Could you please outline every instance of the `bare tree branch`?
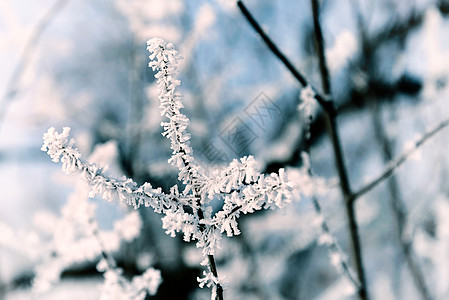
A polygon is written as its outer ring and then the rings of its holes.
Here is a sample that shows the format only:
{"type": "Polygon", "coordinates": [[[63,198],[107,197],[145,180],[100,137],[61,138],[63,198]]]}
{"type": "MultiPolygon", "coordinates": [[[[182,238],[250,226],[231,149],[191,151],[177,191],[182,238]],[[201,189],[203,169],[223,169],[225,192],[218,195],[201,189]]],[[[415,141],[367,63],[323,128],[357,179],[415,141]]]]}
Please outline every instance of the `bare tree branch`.
{"type": "Polygon", "coordinates": [[[406,150],[395,160],[389,163],[386,169],[379,175],[370,181],[368,183],[353,194],[353,198],[351,200],[353,202],[385,180],[389,178],[406,160],[420,148],[423,144],[429,140],[438,133],[444,129],[449,126],[449,118],[440,123],[434,128],[428,132],[423,135],[419,140],[415,142],[413,146],[406,150]]]}
{"type": "MultiPolygon", "coordinates": [[[[386,34],[380,37],[376,36],[372,39],[368,38],[365,21],[360,11],[358,0],[353,0],[352,2],[357,21],[359,34],[362,46],[361,58],[361,66],[367,76],[367,82],[373,82],[376,75],[374,69],[375,64],[374,59],[376,49],[388,40],[399,34],[404,41],[407,35],[417,24],[422,22],[423,16],[422,12],[418,21],[417,17],[416,10],[412,9],[410,16],[404,21],[395,22],[393,26],[381,31],[386,34]],[[405,32],[401,36],[400,32],[405,32]]],[[[407,219],[407,209],[405,204],[402,199],[399,184],[395,176],[391,176],[388,182],[388,189],[390,196],[390,203],[396,225],[399,246],[421,298],[425,300],[432,300],[426,284],[423,273],[413,253],[411,245],[411,241],[404,240],[404,230],[407,219]]],[[[380,99],[384,97],[374,94],[376,89],[366,88],[367,95],[363,98],[373,107],[371,112],[375,136],[382,149],[382,154],[385,162],[391,161],[393,157],[393,153],[391,143],[388,138],[381,117],[381,108],[379,99],[375,99],[376,95],[380,99]]],[[[400,278],[400,268],[396,271],[400,278]]],[[[383,96],[387,99],[391,97],[383,96]]]]}
{"type": "Polygon", "coordinates": [[[309,82],[304,75],[297,70],[290,61],[279,49],[276,45],[271,39],[264,31],[246,7],[243,2],[239,0],[237,4],[240,10],[243,15],[253,28],[259,35],[273,54],[280,60],[291,73],[300,83],[304,87],[311,86],[315,93],[315,98],[319,103],[324,110],[330,114],[335,114],[335,109],[332,102],[318,92],[309,82]]]}
{"type": "Polygon", "coordinates": [[[319,19],[319,14],[318,3],[312,0],[312,4],[314,17],[315,30],[317,38],[318,50],[320,61],[320,69],[322,77],[323,89],[326,96],[322,96],[317,90],[310,85],[305,76],[300,73],[286,57],[271,40],[251,14],[241,0],[237,2],[239,8],[243,15],[273,53],[276,55],[303,87],[310,86],[316,92],[314,97],[324,110],[327,116],[328,130],[331,137],[334,153],[336,166],[340,180],[340,187],[344,197],[351,236],[353,252],[355,257],[357,271],[360,283],[359,295],[360,299],[368,299],[364,271],[362,263],[362,256],[354,205],[352,200],[353,198],[345,165],[343,153],[338,132],[336,120],[337,115],[333,101],[329,100],[331,93],[331,88],[327,66],[324,53],[324,46],[319,19]]]}
{"type": "MultiPolygon", "coordinates": [[[[364,268],[363,266],[362,251],[356,214],[354,204],[351,200],[353,196],[350,186],[346,168],[345,166],[343,153],[338,132],[336,120],[336,114],[332,115],[328,114],[329,125],[337,168],[339,175],[341,190],[344,196],[346,213],[347,215],[352,245],[352,250],[358,277],[360,284],[358,292],[359,299],[364,300],[369,299],[364,268]]],[[[320,72],[324,93],[327,95],[332,95],[330,77],[325,55],[324,40],[321,28],[320,19],[320,9],[318,0],[311,0],[317,49],[320,67],[320,72]]]]}

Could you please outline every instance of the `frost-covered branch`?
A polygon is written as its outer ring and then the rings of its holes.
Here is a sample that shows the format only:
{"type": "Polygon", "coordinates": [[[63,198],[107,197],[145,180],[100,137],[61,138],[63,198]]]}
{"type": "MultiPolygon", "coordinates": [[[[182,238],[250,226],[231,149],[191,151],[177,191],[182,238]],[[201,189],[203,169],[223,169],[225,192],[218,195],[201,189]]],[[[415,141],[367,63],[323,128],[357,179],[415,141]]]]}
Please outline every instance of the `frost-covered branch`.
{"type": "Polygon", "coordinates": [[[318,244],[323,244],[327,246],[329,250],[329,256],[332,264],[336,269],[347,277],[353,285],[356,290],[360,289],[360,283],[356,277],[353,270],[350,266],[348,262],[347,256],[346,256],[335,238],[332,234],[328,225],[322,213],[321,205],[316,197],[312,197],[312,201],[317,215],[317,222],[321,229],[322,233],[318,240],[318,244]]]}
{"type": "MultiPolygon", "coordinates": [[[[101,293],[99,299],[104,300],[115,299],[138,300],[146,299],[147,295],[152,296],[156,294],[158,288],[162,281],[161,275],[160,271],[150,267],[146,269],[144,273],[138,276],[134,276],[131,281],[123,276],[123,270],[117,266],[117,263],[105,246],[98,224],[91,215],[86,222],[88,226],[91,234],[97,242],[101,252],[101,258],[97,265],[97,270],[104,273],[105,280],[101,289],[101,293]]],[[[142,226],[139,215],[135,210],[127,215],[124,219],[114,224],[115,231],[120,232],[125,232],[124,238],[129,241],[135,238],[140,232],[142,226]]]]}
{"type": "Polygon", "coordinates": [[[213,219],[213,224],[222,232],[226,232],[229,237],[240,233],[236,221],[242,213],[245,214],[252,213],[257,210],[280,207],[284,206],[291,201],[292,195],[292,184],[286,180],[285,170],[281,169],[279,174],[272,174],[269,176],[260,175],[256,182],[243,187],[240,192],[234,191],[229,195],[224,195],[224,205],[221,211],[216,214],[213,219]]]}
{"type": "Polygon", "coordinates": [[[424,144],[434,136],[440,132],[444,129],[449,126],[449,118],[440,123],[434,128],[426,133],[419,139],[412,144],[396,159],[388,164],[388,165],[384,171],[366,184],[356,192],[354,194],[352,201],[356,200],[369,191],[388,178],[411,156],[424,144]]]}
{"type": "Polygon", "coordinates": [[[80,174],[83,180],[93,188],[90,194],[91,198],[98,194],[102,196],[105,200],[112,201],[114,196],[118,196],[119,200],[136,208],[142,206],[151,207],[157,212],[161,212],[166,209],[175,209],[181,205],[175,193],[172,195],[167,195],[163,193],[161,188],[153,189],[148,182],[139,187],[133,180],[125,177],[118,179],[107,176],[105,168],[94,163],[90,163],[84,160],[77,148],[74,148],[75,141],[69,138],[70,128],[65,127],[61,133],[56,132],[55,128],[50,128],[44,135],[44,143],[41,150],[47,152],[54,162],[61,161],[63,171],[68,174],[80,174]]]}
{"type": "MultiPolygon", "coordinates": [[[[147,268],[144,273],[138,276],[134,276],[131,281],[123,276],[123,270],[117,266],[115,261],[111,255],[102,249],[102,258],[97,265],[97,270],[104,273],[105,280],[102,287],[100,288],[101,292],[99,299],[104,300],[114,299],[139,300],[147,299],[147,295],[152,296],[156,294],[159,286],[162,282],[161,272],[158,270],[151,267],[147,268]]],[[[100,245],[102,244],[101,239],[93,233],[100,245]]]]}
{"type": "MultiPolygon", "coordinates": [[[[96,205],[88,200],[89,188],[83,184],[77,184],[75,190],[61,210],[62,216],[59,218],[48,212],[38,212],[34,218],[34,229],[25,235],[11,229],[5,224],[0,224],[0,244],[8,249],[21,253],[36,263],[34,270],[35,275],[32,281],[32,294],[43,294],[60,281],[61,274],[75,264],[90,261],[95,261],[100,257],[107,262],[108,269],[117,273],[121,272],[116,263],[111,253],[118,250],[122,241],[129,242],[133,240],[140,234],[142,223],[138,212],[134,211],[127,213],[120,219],[114,221],[113,230],[109,231],[100,229],[98,224],[95,220],[96,205]]],[[[143,293],[142,286],[146,286],[148,294],[154,294],[160,282],[160,272],[150,267],[141,277],[135,277],[131,283],[125,278],[121,279],[123,289],[141,292],[131,294],[127,297],[119,297],[119,299],[143,299],[143,296],[138,296],[143,293]]],[[[105,286],[109,285],[107,276],[105,276],[105,286]]]]}
{"type": "Polygon", "coordinates": [[[172,43],[168,43],[158,38],[154,38],[147,42],[147,50],[151,53],[149,67],[156,71],[155,78],[156,77],[159,90],[159,95],[161,115],[167,118],[168,122],[161,122],[164,129],[163,135],[171,140],[172,157],[169,161],[171,164],[179,168],[179,179],[190,186],[196,191],[200,189],[202,178],[199,174],[199,169],[193,158],[193,151],[189,144],[190,134],[186,132],[189,120],[180,110],[183,106],[181,99],[181,94],[175,89],[182,83],[175,78],[177,65],[181,57],[174,48],[172,43]]]}
{"type": "MultiPolygon", "coordinates": [[[[183,233],[185,241],[197,240],[197,246],[203,249],[203,253],[209,261],[219,245],[222,233],[226,232],[228,236],[239,234],[237,220],[240,214],[252,213],[257,210],[270,208],[283,207],[291,201],[293,189],[311,189],[306,186],[311,184],[306,175],[302,181],[302,186],[289,182],[285,171],[281,169],[278,175],[274,173],[266,176],[258,171],[257,163],[252,156],[243,158],[239,161],[235,160],[219,174],[206,180],[199,191],[203,199],[208,199],[221,194],[224,198],[224,208],[212,217],[210,205],[203,207],[204,214],[201,220],[197,214],[188,213],[184,209],[184,205],[192,205],[196,197],[186,193],[193,191],[189,190],[180,193],[175,185],[168,196],[160,191],[160,189],[154,190],[147,183],[138,188],[135,182],[128,178],[117,179],[107,176],[105,169],[93,163],[89,163],[82,159],[80,152],[74,146],[74,140],[69,138],[69,128],[64,128],[60,134],[52,127],[44,136],[44,144],[42,149],[48,153],[54,162],[62,161],[62,169],[67,173],[76,173],[81,174],[84,181],[92,187],[91,196],[98,194],[108,201],[112,200],[115,194],[122,201],[137,208],[142,204],[164,214],[163,220],[163,228],[173,237],[178,231],[183,233]]],[[[202,200],[202,204],[208,204],[207,200],[202,200]]],[[[194,204],[191,208],[198,209],[194,204]]]]}
{"type": "Polygon", "coordinates": [[[156,294],[158,288],[162,281],[160,271],[149,267],[144,273],[138,276],[134,276],[131,281],[130,281],[123,276],[123,270],[116,267],[111,267],[103,258],[97,265],[97,270],[104,273],[105,282],[101,289],[100,300],[120,299],[135,300],[140,300],[147,299],[147,295],[152,296],[156,294]]]}
{"type": "MultiPolygon", "coordinates": [[[[155,37],[147,42],[151,61],[148,65],[155,70],[159,94],[161,114],[168,119],[161,124],[164,129],[163,133],[171,142],[172,156],[168,161],[179,169],[178,179],[186,185],[181,192],[176,184],[168,194],[163,193],[160,188],[154,189],[147,182],[140,187],[131,179],[126,178],[116,179],[108,175],[105,168],[83,160],[80,153],[74,146],[74,140],[69,138],[69,128],[64,128],[61,134],[51,127],[45,135],[42,150],[47,152],[54,162],[62,161],[62,169],[67,173],[81,174],[83,179],[92,187],[91,197],[97,194],[110,201],[116,196],[123,202],[136,208],[143,206],[152,208],[158,213],[163,213],[162,226],[171,237],[181,232],[185,241],[196,241],[197,247],[202,249],[204,259],[202,264],[208,266],[203,278],[197,278],[201,287],[206,286],[212,289],[212,299],[223,299],[223,284],[218,275],[214,254],[219,247],[223,232],[230,236],[240,234],[237,221],[241,214],[247,214],[263,209],[272,209],[284,206],[291,202],[293,192],[310,193],[314,187],[310,177],[304,172],[297,172],[296,176],[297,180],[291,181],[284,170],[280,169],[278,174],[274,173],[267,175],[260,173],[256,160],[251,156],[232,161],[228,166],[207,177],[202,169],[197,165],[193,156],[193,151],[189,144],[190,136],[187,130],[189,119],[179,111],[183,106],[181,100],[181,94],[176,90],[181,82],[175,78],[177,66],[180,56],[171,44],[155,37]],[[224,201],[223,207],[218,213],[212,214],[211,199],[220,198],[224,201]]],[[[114,270],[106,274],[116,278],[114,270]]]]}
{"type": "MultiPolygon", "coordinates": [[[[197,215],[191,215],[182,211],[169,211],[167,216],[163,218],[164,228],[173,236],[176,231],[183,231],[185,241],[190,241],[191,237],[198,240],[197,246],[203,248],[203,254],[207,257],[209,272],[205,278],[215,278],[207,286],[212,287],[212,298],[223,299],[223,288],[219,281],[214,258],[215,249],[219,247],[219,238],[214,229],[208,224],[211,208],[207,212],[201,207],[201,190],[204,179],[199,173],[199,168],[193,157],[193,151],[189,145],[190,135],[186,131],[190,120],[179,111],[183,106],[181,99],[181,94],[175,90],[181,84],[179,80],[175,79],[177,65],[181,57],[174,48],[172,43],[168,43],[158,38],[152,38],[147,43],[147,49],[150,53],[149,67],[158,72],[155,75],[158,84],[161,115],[166,117],[169,121],[160,123],[164,129],[163,135],[171,140],[172,156],[168,162],[179,168],[178,179],[183,181],[186,186],[184,193],[193,192],[194,200],[191,205],[197,215]]],[[[204,287],[204,282],[199,279],[200,287],[204,287]]]]}

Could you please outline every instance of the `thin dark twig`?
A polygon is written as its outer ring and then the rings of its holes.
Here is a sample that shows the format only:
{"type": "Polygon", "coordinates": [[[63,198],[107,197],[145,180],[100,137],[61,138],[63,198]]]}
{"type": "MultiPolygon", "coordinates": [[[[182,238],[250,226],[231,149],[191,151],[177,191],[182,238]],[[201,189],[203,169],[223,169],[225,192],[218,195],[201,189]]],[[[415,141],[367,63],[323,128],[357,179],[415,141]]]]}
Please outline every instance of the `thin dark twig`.
{"type": "MultiPolygon", "coordinates": [[[[210,268],[213,275],[217,278],[218,278],[218,274],[214,257],[213,255],[208,255],[208,259],[210,268]]],[[[217,290],[215,300],[223,300],[223,287],[220,285],[222,284],[216,284],[217,290]]]]}
{"type": "Polygon", "coordinates": [[[35,49],[40,39],[42,38],[43,34],[50,24],[58,14],[70,0],[57,0],[39,21],[34,28],[32,33],[26,42],[25,47],[13,72],[9,79],[4,93],[2,97],[0,108],[0,122],[2,121],[6,113],[10,101],[17,95],[19,82],[22,75],[32,58],[35,49]]]}
{"type": "MultiPolygon", "coordinates": [[[[332,115],[328,113],[329,128],[332,138],[332,142],[334,150],[335,159],[340,180],[340,186],[344,196],[346,213],[347,215],[352,245],[352,251],[354,256],[357,273],[360,284],[358,295],[361,300],[369,299],[366,282],[362,256],[362,251],[355,209],[353,200],[353,195],[350,186],[346,168],[344,161],[344,157],[338,134],[336,119],[336,114],[332,115]]],[[[323,89],[326,95],[331,95],[331,83],[325,55],[324,40],[321,28],[320,19],[320,10],[318,0],[311,0],[315,35],[319,60],[321,77],[323,89]]]]}
{"type": "Polygon", "coordinates": [[[399,167],[413,154],[426,142],[438,133],[444,129],[449,126],[449,118],[440,123],[434,128],[428,132],[423,135],[419,140],[415,142],[413,146],[406,150],[395,160],[391,162],[383,172],[353,194],[352,202],[353,202],[385,180],[389,178],[397,169],[399,167]]]}
{"type": "MultiPolygon", "coordinates": [[[[326,113],[328,124],[328,130],[330,134],[334,152],[336,166],[340,180],[340,186],[345,199],[346,208],[353,245],[353,251],[356,263],[357,271],[361,285],[359,292],[360,299],[368,299],[366,291],[366,285],[364,271],[362,263],[362,259],[361,248],[358,233],[358,227],[355,214],[354,206],[352,202],[353,195],[351,190],[345,165],[344,158],[336,123],[336,115],[337,115],[333,101],[329,100],[331,91],[329,78],[327,70],[323,72],[327,68],[325,60],[320,60],[322,75],[324,74],[323,81],[328,80],[327,84],[323,84],[323,88],[328,95],[323,96],[314,88],[310,85],[305,76],[300,73],[278,48],[271,40],[251,14],[241,0],[237,1],[239,8],[243,15],[269,48],[280,60],[300,83],[304,87],[311,86],[315,93],[315,98],[326,113]]],[[[323,43],[322,37],[317,39],[323,43]]],[[[320,47],[324,50],[324,44],[320,47]]],[[[324,54],[319,56],[323,58],[324,54]]]]}
{"type": "Polygon", "coordinates": [[[323,109],[329,113],[334,114],[335,109],[334,108],[333,103],[320,94],[315,88],[313,88],[304,75],[297,70],[290,61],[279,49],[276,45],[264,31],[246,7],[243,2],[239,0],[237,4],[240,10],[243,15],[253,28],[259,35],[271,51],[286,67],[291,73],[300,83],[304,87],[311,86],[315,93],[315,98],[319,103],[323,109]]]}
{"type": "Polygon", "coordinates": [[[312,5],[313,20],[316,40],[317,52],[319,60],[319,65],[322,82],[322,87],[325,95],[332,95],[330,77],[329,71],[327,65],[327,61],[325,53],[325,48],[323,35],[320,22],[320,10],[319,5],[317,1],[311,1],[312,5]]]}

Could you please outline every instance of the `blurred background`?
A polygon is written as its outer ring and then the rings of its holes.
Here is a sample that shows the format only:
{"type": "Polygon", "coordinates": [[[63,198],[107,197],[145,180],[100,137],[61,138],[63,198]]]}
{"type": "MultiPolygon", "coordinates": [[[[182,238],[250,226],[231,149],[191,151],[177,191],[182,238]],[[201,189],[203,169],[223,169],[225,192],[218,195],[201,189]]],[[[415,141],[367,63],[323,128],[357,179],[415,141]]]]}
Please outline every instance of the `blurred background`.
{"type": "MultiPolygon", "coordinates": [[[[304,129],[306,119],[298,109],[300,86],[257,36],[232,1],[130,0],[40,0],[0,0],[0,299],[30,299],[33,269],[43,261],[40,245],[52,242],[46,221],[61,217],[61,209],[75,190],[77,179],[63,173],[41,149],[43,133],[50,127],[70,126],[81,153],[95,161],[109,164],[116,174],[131,177],[138,183],[150,182],[166,191],[177,182],[177,171],[167,163],[171,153],[168,140],[161,136],[159,105],[153,72],[147,66],[146,40],[157,36],[172,42],[184,58],[179,67],[185,114],[191,119],[192,147],[204,165],[220,165],[245,155],[254,155],[265,173],[284,167],[299,168],[305,140],[304,129]],[[273,110],[263,122],[250,113],[255,103],[268,103],[273,110]],[[241,123],[244,140],[229,139],[228,132],[241,123]],[[220,153],[219,157],[210,154],[212,148],[220,153]]],[[[339,114],[338,123],[351,185],[356,190],[380,172],[424,133],[449,117],[449,0],[323,0],[321,18],[334,95],[339,114]]],[[[449,214],[448,161],[449,132],[445,131],[434,137],[403,165],[393,177],[359,199],[356,205],[369,293],[373,299],[424,299],[415,282],[402,244],[407,243],[433,299],[449,299],[449,214]]],[[[321,230],[312,224],[316,217],[311,200],[305,198],[282,210],[260,212],[240,218],[241,235],[223,241],[221,251],[217,254],[218,270],[228,281],[226,299],[356,299],[347,292],[348,283],[330,263],[327,248],[316,242],[321,230]]],[[[159,215],[143,207],[139,212],[143,221],[142,234],[131,242],[122,244],[113,254],[128,275],[139,274],[150,264],[160,269],[164,281],[154,299],[210,299],[209,290],[199,289],[196,278],[201,274],[201,252],[193,245],[165,235],[159,215]]],[[[279,47],[316,87],[321,87],[314,36],[311,2],[304,0],[249,0],[245,3],[279,47]]],[[[347,223],[323,113],[318,106],[312,109],[311,138],[311,163],[315,175],[328,179],[328,191],[320,200],[332,233],[350,258],[347,223]]],[[[65,266],[61,281],[48,292],[32,299],[97,299],[102,277],[95,269],[96,260],[65,266]]],[[[126,208],[97,199],[91,199],[97,205],[96,218],[102,229],[109,230],[126,212],[126,208]]]]}

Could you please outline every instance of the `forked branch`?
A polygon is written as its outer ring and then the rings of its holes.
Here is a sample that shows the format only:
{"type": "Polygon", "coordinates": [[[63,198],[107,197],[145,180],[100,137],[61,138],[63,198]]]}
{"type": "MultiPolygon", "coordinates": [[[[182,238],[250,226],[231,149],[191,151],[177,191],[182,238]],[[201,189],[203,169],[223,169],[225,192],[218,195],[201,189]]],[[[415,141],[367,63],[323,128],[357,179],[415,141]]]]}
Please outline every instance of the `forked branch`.
{"type": "Polygon", "coordinates": [[[355,259],[356,267],[360,283],[359,294],[360,299],[368,299],[366,288],[365,276],[362,261],[361,247],[358,232],[358,228],[354,206],[352,202],[353,198],[345,165],[343,153],[337,127],[336,118],[337,114],[335,108],[334,103],[331,99],[331,89],[329,77],[324,51],[324,44],[319,19],[319,10],[317,1],[312,1],[312,5],[314,18],[315,32],[317,40],[319,59],[320,57],[320,68],[325,96],[322,96],[315,87],[314,89],[304,75],[300,73],[279,49],[264,31],[243,3],[239,0],[237,3],[239,8],[243,15],[273,53],[276,55],[303,87],[311,87],[314,92],[314,97],[324,110],[327,116],[328,129],[331,139],[334,152],[335,162],[340,181],[340,187],[344,197],[350,232],[351,234],[352,246],[355,259]]]}

